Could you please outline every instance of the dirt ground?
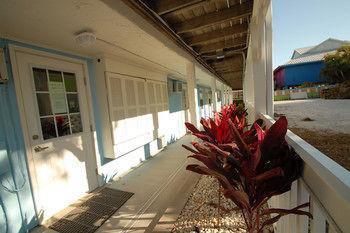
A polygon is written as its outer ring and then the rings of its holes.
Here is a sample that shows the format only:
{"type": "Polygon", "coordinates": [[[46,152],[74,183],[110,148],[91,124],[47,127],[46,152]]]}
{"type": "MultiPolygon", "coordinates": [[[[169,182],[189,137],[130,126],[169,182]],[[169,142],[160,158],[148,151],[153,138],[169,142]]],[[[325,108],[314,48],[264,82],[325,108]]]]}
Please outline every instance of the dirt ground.
{"type": "Polygon", "coordinates": [[[291,131],[299,136],[319,150],[323,153],[328,156],[349,171],[350,171],[350,134],[338,133],[334,133],[323,131],[318,131],[310,130],[302,128],[290,128],[291,131]]]}
{"type": "Polygon", "coordinates": [[[350,171],[350,100],[334,100],[315,99],[311,100],[300,100],[275,102],[275,117],[282,115],[286,115],[289,123],[289,129],[296,134],[315,147],[348,170],[350,171]]]}

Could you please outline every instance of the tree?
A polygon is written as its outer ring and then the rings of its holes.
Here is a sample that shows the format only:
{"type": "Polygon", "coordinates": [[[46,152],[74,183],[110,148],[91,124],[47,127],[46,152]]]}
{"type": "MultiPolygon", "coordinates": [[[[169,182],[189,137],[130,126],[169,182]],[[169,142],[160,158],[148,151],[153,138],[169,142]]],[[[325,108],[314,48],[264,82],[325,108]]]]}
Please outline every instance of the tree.
{"type": "Polygon", "coordinates": [[[350,80],[350,45],[344,45],[335,52],[336,53],[326,55],[325,58],[325,66],[321,71],[321,75],[327,78],[327,80],[331,83],[338,83],[350,80]]]}

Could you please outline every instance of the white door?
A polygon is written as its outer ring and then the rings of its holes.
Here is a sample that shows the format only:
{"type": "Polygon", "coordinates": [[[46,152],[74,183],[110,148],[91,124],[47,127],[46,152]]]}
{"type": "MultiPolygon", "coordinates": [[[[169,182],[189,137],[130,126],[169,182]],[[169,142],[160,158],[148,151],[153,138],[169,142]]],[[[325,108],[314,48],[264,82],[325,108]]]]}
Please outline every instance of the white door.
{"type": "Polygon", "coordinates": [[[95,189],[98,185],[97,175],[95,171],[96,167],[91,133],[86,90],[84,82],[84,69],[82,64],[16,51],[15,55],[17,64],[18,75],[24,110],[23,117],[26,123],[27,141],[29,153],[29,163],[33,182],[34,194],[39,217],[44,220],[51,216],[76,200],[88,191],[95,189]]]}

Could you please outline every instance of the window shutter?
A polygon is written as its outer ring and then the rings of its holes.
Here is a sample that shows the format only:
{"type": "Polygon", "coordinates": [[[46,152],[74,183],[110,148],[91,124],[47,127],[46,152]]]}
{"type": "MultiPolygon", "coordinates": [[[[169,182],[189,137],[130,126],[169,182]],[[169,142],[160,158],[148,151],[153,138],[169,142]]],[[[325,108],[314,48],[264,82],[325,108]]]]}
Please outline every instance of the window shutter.
{"type": "Polygon", "coordinates": [[[117,157],[129,152],[155,139],[153,135],[161,135],[153,133],[158,131],[159,126],[158,122],[154,122],[153,115],[164,111],[168,109],[168,100],[167,87],[166,83],[150,80],[143,80],[126,76],[114,74],[108,74],[107,79],[107,87],[109,103],[109,110],[114,142],[114,149],[117,157]]]}

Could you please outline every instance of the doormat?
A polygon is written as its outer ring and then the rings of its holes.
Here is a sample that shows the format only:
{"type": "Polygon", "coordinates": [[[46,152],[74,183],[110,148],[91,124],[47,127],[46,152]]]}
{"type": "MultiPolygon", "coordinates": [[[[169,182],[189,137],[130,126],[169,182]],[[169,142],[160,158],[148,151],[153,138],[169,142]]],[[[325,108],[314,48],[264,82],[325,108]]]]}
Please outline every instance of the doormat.
{"type": "Polygon", "coordinates": [[[49,226],[49,228],[56,231],[60,233],[90,233],[94,232],[111,216],[130,198],[132,197],[134,193],[127,192],[119,190],[107,188],[104,188],[99,191],[92,193],[90,197],[86,200],[82,202],[78,205],[70,212],[49,226]]]}

